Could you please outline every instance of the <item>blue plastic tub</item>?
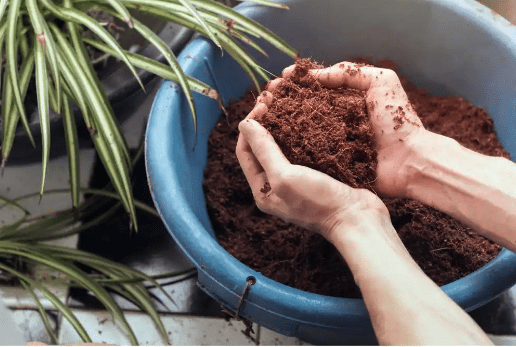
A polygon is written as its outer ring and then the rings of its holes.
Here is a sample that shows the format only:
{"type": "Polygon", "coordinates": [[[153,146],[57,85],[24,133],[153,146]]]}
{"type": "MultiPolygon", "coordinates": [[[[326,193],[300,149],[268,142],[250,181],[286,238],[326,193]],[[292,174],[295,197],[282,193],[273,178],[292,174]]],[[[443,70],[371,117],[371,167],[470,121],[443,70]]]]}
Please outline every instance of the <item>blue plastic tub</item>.
{"type": "MultiPolygon", "coordinates": [[[[493,117],[500,138],[507,150],[516,157],[516,29],[503,19],[475,1],[443,0],[428,1],[341,0],[307,1],[282,1],[290,7],[289,11],[266,8],[256,5],[239,5],[239,11],[261,22],[299,49],[301,56],[330,63],[358,56],[369,56],[379,59],[391,59],[401,67],[402,73],[419,86],[437,95],[449,94],[462,96],[474,104],[484,107],[493,117]]],[[[240,312],[242,316],[280,333],[297,337],[313,343],[336,344],[364,344],[376,342],[363,301],[322,296],[294,289],[271,280],[245,266],[226,252],[215,240],[206,209],[202,188],[203,172],[207,159],[207,139],[221,113],[215,101],[196,95],[199,124],[198,142],[194,152],[194,132],[186,102],[175,83],[164,82],[156,98],[148,124],[146,146],[148,176],[155,203],[169,232],[199,270],[199,285],[210,295],[231,310],[235,310],[248,278],[252,276],[256,279],[240,312]]],[[[232,98],[239,98],[252,85],[241,69],[227,54],[221,56],[221,51],[200,37],[192,42],[181,54],[180,61],[186,72],[216,88],[226,103],[232,98]]],[[[479,307],[516,283],[516,255],[504,249],[498,257],[482,268],[464,278],[443,287],[444,291],[467,311],[479,307]]],[[[269,46],[265,46],[271,59],[259,58],[259,62],[276,74],[293,61],[269,46]]]]}

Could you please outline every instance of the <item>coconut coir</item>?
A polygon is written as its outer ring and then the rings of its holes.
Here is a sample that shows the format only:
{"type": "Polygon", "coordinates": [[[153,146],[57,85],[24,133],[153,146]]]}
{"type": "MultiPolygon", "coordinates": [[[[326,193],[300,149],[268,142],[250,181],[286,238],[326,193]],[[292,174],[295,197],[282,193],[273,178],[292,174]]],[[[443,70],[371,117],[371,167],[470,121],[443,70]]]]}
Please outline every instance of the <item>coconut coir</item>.
{"type": "MultiPolygon", "coordinates": [[[[231,101],[227,109],[229,116],[220,119],[209,139],[208,163],[205,173],[204,189],[206,197],[208,212],[219,242],[228,252],[248,266],[268,277],[286,285],[318,294],[342,297],[360,297],[360,293],[354,282],[351,272],[336,249],[321,236],[263,213],[256,207],[251,190],[235,156],[235,149],[238,136],[238,124],[253,109],[256,99],[256,92],[248,91],[240,101],[231,101]]],[[[412,257],[429,277],[440,286],[465,276],[485,264],[499,253],[500,247],[484,238],[460,222],[430,207],[413,200],[388,198],[383,200],[389,210],[393,224],[412,257]]],[[[325,129],[312,119],[306,117],[297,125],[303,129],[304,140],[310,140],[314,128],[319,148],[301,156],[307,166],[315,167],[314,162],[318,163],[334,177],[354,186],[369,188],[368,183],[375,178],[376,160],[374,151],[370,152],[371,138],[363,97],[355,91],[330,91],[320,88],[326,96],[333,95],[334,99],[345,98],[352,99],[355,106],[344,105],[338,106],[357,116],[355,131],[361,127],[362,131],[357,135],[339,125],[335,125],[338,118],[329,123],[330,129],[325,129]],[[339,160],[349,160],[356,176],[351,177],[340,169],[339,160]],[[354,139],[358,139],[356,146],[346,151],[332,146],[331,141],[341,143],[344,138],[346,146],[353,146],[354,139]],[[354,159],[353,151],[364,153],[354,159]],[[326,150],[328,158],[323,157],[326,150]]],[[[452,97],[435,97],[409,83],[406,79],[400,76],[401,83],[426,129],[454,138],[466,147],[484,154],[510,158],[497,139],[491,118],[482,108],[473,106],[462,98],[452,97]]],[[[288,148],[306,149],[305,142],[291,138],[286,124],[271,118],[269,131],[280,134],[285,141],[280,147],[290,157],[288,148]]],[[[396,69],[391,62],[379,62],[376,66],[396,69]]],[[[317,105],[306,104],[305,108],[311,112],[317,105]]],[[[299,88],[312,89],[311,85],[298,85],[299,88]]],[[[312,90],[305,93],[319,93],[312,90]]],[[[289,124],[291,135],[293,125],[289,124]]],[[[276,141],[282,142],[279,136],[276,141]]]]}
{"type": "Polygon", "coordinates": [[[277,86],[273,92],[274,100],[264,115],[257,119],[272,135],[284,154],[292,164],[306,166],[321,171],[354,188],[368,188],[376,178],[377,154],[374,148],[374,136],[369,121],[365,99],[365,92],[346,88],[327,89],[321,86],[314,76],[308,73],[309,69],[324,67],[314,64],[308,58],[296,61],[296,66],[290,78],[285,80],[277,86]]]}

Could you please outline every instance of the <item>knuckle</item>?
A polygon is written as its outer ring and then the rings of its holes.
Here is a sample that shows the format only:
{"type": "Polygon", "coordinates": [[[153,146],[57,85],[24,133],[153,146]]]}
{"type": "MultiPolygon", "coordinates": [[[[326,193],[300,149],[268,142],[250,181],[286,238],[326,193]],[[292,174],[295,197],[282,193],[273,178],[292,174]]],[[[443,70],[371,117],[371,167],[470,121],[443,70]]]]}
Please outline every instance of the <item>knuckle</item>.
{"type": "Polygon", "coordinates": [[[263,91],[257,99],[257,103],[259,104],[263,104],[266,106],[270,105],[272,103],[273,99],[273,95],[271,92],[267,91],[263,91]]]}
{"type": "Polygon", "coordinates": [[[390,83],[394,83],[393,82],[397,83],[399,82],[399,78],[395,71],[394,71],[390,69],[379,69],[380,71],[380,77],[384,80],[390,83]]]}
{"type": "Polygon", "coordinates": [[[274,185],[273,186],[278,194],[281,194],[287,190],[291,189],[292,185],[291,183],[293,178],[292,174],[290,171],[286,170],[282,170],[278,172],[273,176],[273,181],[274,185]]]}

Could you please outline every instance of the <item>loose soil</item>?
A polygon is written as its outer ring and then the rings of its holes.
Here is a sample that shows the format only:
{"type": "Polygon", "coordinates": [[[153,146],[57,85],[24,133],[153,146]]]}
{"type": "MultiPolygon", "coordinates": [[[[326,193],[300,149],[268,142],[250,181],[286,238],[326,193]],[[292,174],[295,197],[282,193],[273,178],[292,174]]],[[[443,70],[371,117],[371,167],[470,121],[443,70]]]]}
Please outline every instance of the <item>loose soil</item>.
{"type": "MultiPolygon", "coordinates": [[[[209,215],[219,242],[228,252],[251,268],[278,282],[313,293],[341,297],[360,297],[360,293],[346,264],[334,247],[321,236],[263,213],[255,205],[252,193],[235,156],[235,149],[238,136],[238,124],[254,107],[257,93],[249,90],[240,101],[231,101],[227,109],[229,117],[223,116],[209,138],[208,163],[205,173],[204,187],[209,215]]],[[[363,93],[349,89],[328,90],[314,85],[300,73],[286,88],[285,95],[299,93],[300,97],[284,101],[286,109],[306,110],[296,126],[270,113],[262,119],[288,158],[294,163],[316,168],[354,187],[368,188],[376,176],[376,152],[368,122],[363,93]],[[322,100],[318,105],[306,100],[316,96],[322,100]],[[326,112],[331,104],[338,112],[326,112]]],[[[495,257],[500,252],[500,247],[479,235],[470,228],[443,213],[411,199],[383,199],[389,211],[394,226],[411,255],[427,275],[440,286],[458,279],[474,271],[495,257]]],[[[458,97],[436,97],[416,87],[400,76],[401,81],[410,101],[427,129],[454,138],[466,147],[487,155],[509,157],[497,139],[491,117],[483,110],[458,97]]],[[[379,62],[374,65],[397,70],[391,62],[379,62]]],[[[360,63],[368,62],[359,58],[360,63]]],[[[263,187],[266,192],[271,187],[263,187]]]]}

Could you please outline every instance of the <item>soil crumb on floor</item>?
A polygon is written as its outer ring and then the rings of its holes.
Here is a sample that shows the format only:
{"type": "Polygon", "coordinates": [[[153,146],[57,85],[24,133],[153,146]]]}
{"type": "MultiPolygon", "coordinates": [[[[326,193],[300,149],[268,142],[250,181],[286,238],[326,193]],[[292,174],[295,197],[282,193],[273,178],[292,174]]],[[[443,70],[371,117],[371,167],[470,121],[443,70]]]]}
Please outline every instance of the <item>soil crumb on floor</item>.
{"type": "MultiPolygon", "coordinates": [[[[257,92],[250,90],[238,101],[232,100],[227,109],[229,117],[222,117],[209,138],[208,163],[205,173],[204,189],[206,197],[208,212],[219,242],[228,252],[251,268],[278,282],[313,293],[341,297],[360,297],[360,293],[354,282],[351,272],[336,249],[321,236],[263,213],[256,207],[251,190],[240,167],[235,154],[239,123],[254,108],[257,92]]],[[[405,199],[382,199],[389,209],[392,222],[409,252],[426,274],[440,286],[458,279],[474,271],[495,257],[500,252],[500,247],[479,235],[470,228],[447,215],[416,201],[405,199]]],[[[497,139],[491,117],[483,110],[458,97],[436,97],[416,87],[400,76],[401,81],[410,101],[427,129],[453,138],[468,148],[487,155],[509,157],[497,139]]],[[[308,154],[302,160],[324,166],[332,176],[355,187],[368,187],[367,183],[376,176],[375,151],[366,151],[353,160],[358,180],[339,169],[339,160],[348,160],[341,149],[321,137],[320,149],[312,148],[312,155],[308,154]],[[326,151],[336,159],[324,159],[322,151],[326,151]]],[[[371,137],[366,127],[367,114],[362,112],[364,105],[363,96],[348,89],[343,95],[355,101],[356,124],[364,130],[359,135],[357,144],[370,148],[371,137]]],[[[295,142],[279,119],[276,128],[271,127],[269,131],[283,134],[278,142],[285,141],[279,146],[288,154],[289,148],[305,148],[302,143],[295,142]]],[[[315,115],[301,121],[299,127],[313,126],[324,135],[324,131],[315,115]]],[[[384,61],[374,65],[397,70],[392,62],[384,61]]],[[[298,85],[309,94],[316,88],[311,85],[298,85]]],[[[339,126],[336,132],[343,131],[348,139],[346,130],[339,126]]],[[[356,59],[360,63],[370,63],[370,60],[356,59]]],[[[354,107],[340,106],[347,110],[354,107]]],[[[267,191],[271,186],[262,188],[267,191]]]]}

